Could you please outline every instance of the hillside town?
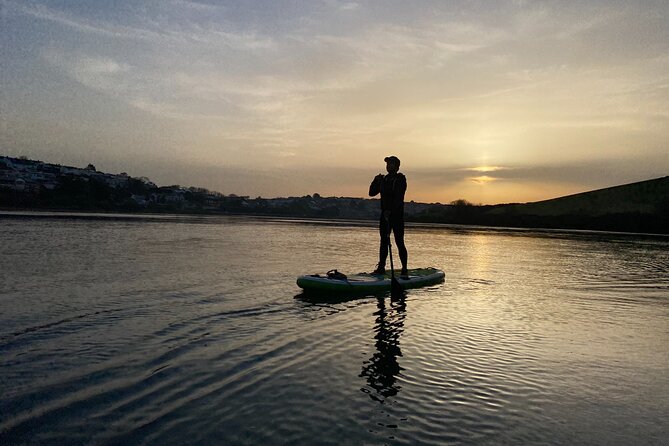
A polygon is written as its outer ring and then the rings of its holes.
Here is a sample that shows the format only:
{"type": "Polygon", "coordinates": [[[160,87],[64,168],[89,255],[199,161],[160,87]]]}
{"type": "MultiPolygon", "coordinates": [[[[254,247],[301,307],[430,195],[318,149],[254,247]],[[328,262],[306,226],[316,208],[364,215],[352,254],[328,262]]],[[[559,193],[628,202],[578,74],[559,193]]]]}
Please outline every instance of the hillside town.
{"type": "MultiPolygon", "coordinates": [[[[49,163],[32,159],[0,156],[0,206],[11,208],[101,210],[113,211],[190,212],[223,213],[357,219],[374,219],[378,217],[378,200],[344,197],[321,197],[318,193],[299,197],[273,198],[253,198],[231,194],[227,195],[197,187],[186,187],[178,185],[158,186],[146,177],[132,177],[125,173],[113,174],[98,171],[92,163],[82,168],[49,163]]],[[[408,214],[415,215],[426,211],[431,205],[409,202],[406,209],[408,214]]]]}
{"type": "Polygon", "coordinates": [[[231,201],[236,208],[248,197],[226,196],[203,188],[187,187],[176,185],[159,187],[146,177],[132,177],[124,172],[115,174],[98,171],[92,163],[83,168],[54,164],[22,157],[16,158],[0,155],[0,205],[14,207],[115,210],[166,210],[171,211],[222,210],[224,201],[231,201]]]}
{"type": "Polygon", "coordinates": [[[91,163],[85,168],[79,168],[48,163],[29,159],[25,157],[14,158],[6,156],[0,156],[0,189],[37,194],[43,189],[52,190],[59,186],[63,178],[70,177],[76,177],[88,181],[92,179],[106,184],[111,187],[122,187],[128,183],[129,177],[127,173],[113,174],[98,172],[91,163]]]}

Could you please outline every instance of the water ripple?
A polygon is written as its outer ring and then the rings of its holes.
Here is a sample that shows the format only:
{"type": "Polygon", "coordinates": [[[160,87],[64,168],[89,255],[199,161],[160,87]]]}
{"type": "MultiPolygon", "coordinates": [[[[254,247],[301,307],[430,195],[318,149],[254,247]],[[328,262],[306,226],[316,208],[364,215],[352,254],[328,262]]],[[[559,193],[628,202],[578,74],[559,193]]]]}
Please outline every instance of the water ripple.
{"type": "Polygon", "coordinates": [[[314,252],[314,246],[355,246],[373,254],[377,248],[374,228],[280,223],[152,221],[151,232],[140,221],[66,221],[47,225],[37,220],[9,227],[0,237],[5,244],[26,238],[26,250],[0,258],[4,294],[0,298],[1,401],[0,444],[342,444],[634,444],[659,444],[669,430],[659,413],[667,413],[669,324],[668,252],[666,243],[586,237],[511,235],[502,232],[422,230],[410,234],[412,262],[449,266],[444,285],[409,291],[399,301],[383,295],[314,300],[295,295],[294,277],[303,272],[305,263],[326,270],[333,264],[359,271],[346,248],[314,252]],[[76,242],[82,238],[100,241],[94,250],[76,242]]]}

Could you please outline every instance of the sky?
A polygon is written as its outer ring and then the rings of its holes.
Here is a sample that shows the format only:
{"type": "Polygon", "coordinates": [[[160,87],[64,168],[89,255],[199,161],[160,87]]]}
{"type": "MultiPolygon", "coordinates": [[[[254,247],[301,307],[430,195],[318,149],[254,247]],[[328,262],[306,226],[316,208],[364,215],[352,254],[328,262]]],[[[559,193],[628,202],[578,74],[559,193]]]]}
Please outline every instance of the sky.
{"type": "Polygon", "coordinates": [[[106,172],[145,176],[160,185],[199,186],[229,194],[270,197],[308,195],[364,197],[374,176],[385,171],[384,156],[397,155],[408,181],[407,200],[447,203],[457,199],[486,204],[534,201],[669,175],[669,1],[604,0],[562,1],[487,0],[439,1],[230,1],[198,0],[130,1],[0,0],[0,154],[84,167],[89,163],[106,172]]]}

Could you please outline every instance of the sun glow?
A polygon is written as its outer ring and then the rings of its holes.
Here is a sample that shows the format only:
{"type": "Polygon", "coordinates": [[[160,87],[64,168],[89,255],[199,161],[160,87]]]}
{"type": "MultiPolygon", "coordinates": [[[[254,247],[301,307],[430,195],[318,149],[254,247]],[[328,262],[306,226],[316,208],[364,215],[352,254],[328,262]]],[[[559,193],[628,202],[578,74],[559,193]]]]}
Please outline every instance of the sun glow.
{"type": "Polygon", "coordinates": [[[498,178],[491,177],[486,175],[482,175],[484,176],[473,177],[467,178],[471,181],[477,184],[479,184],[484,185],[497,180],[498,178]]]}
{"type": "Polygon", "coordinates": [[[477,167],[473,167],[465,169],[466,170],[484,173],[498,171],[504,169],[503,167],[497,166],[479,166],[477,167]]]}

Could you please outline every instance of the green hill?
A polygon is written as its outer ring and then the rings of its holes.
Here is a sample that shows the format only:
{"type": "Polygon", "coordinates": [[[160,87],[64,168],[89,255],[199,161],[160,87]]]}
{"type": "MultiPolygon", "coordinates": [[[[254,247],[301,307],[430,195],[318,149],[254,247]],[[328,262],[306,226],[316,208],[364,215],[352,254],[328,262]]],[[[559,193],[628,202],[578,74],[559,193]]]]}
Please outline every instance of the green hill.
{"type": "Polygon", "coordinates": [[[504,206],[492,212],[508,212],[509,210],[525,214],[544,216],[571,215],[592,216],[599,216],[613,214],[631,213],[654,214],[662,211],[669,203],[669,176],[661,178],[612,187],[531,203],[504,206]]]}
{"type": "Polygon", "coordinates": [[[669,233],[669,176],[661,178],[601,189],[543,201],[521,204],[513,204],[493,206],[483,211],[480,215],[482,223],[496,225],[512,225],[526,227],[535,227],[606,230],[637,232],[669,233]]]}
{"type": "Polygon", "coordinates": [[[449,205],[431,205],[426,209],[408,217],[412,221],[509,227],[596,230],[669,234],[669,176],[656,179],[596,190],[543,201],[522,204],[474,205],[464,200],[459,200],[449,205]]]}

